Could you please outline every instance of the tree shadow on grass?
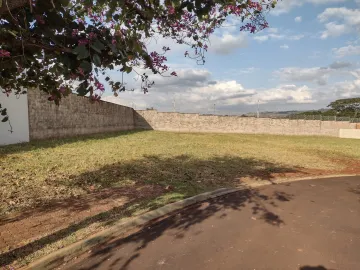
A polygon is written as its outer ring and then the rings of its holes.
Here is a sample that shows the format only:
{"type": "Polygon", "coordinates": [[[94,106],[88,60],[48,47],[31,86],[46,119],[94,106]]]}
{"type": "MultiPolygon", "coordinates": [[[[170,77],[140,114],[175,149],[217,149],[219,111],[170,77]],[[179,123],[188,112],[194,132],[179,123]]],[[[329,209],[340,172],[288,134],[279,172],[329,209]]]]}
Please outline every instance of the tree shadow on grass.
{"type": "MultiPolygon", "coordinates": [[[[71,181],[57,178],[57,184],[72,187],[81,187],[87,190],[89,186],[101,187],[88,194],[88,199],[80,198],[60,201],[42,201],[39,206],[18,216],[16,221],[30,219],[35,215],[46,215],[60,209],[64,209],[75,216],[81,211],[89,209],[99,201],[98,194],[106,190],[105,196],[115,199],[122,197],[128,198],[122,205],[100,213],[94,213],[77,222],[59,217],[58,222],[63,228],[7,252],[0,254],[0,265],[6,265],[32,254],[48,245],[63,239],[82,229],[86,228],[95,223],[100,223],[109,226],[121,218],[130,216],[140,209],[151,210],[183,197],[187,197],[218,188],[225,187],[240,187],[243,179],[248,178],[264,181],[273,181],[273,173],[297,173],[297,169],[285,167],[280,165],[260,160],[243,158],[231,156],[220,156],[205,160],[185,155],[174,157],[148,156],[141,159],[108,165],[97,170],[88,172],[72,177],[71,181]],[[157,187],[161,192],[150,192],[145,196],[136,195],[127,191],[133,187],[113,188],[126,180],[135,181],[135,188],[146,186],[157,187]],[[171,199],[162,199],[166,197],[171,199]]],[[[239,210],[250,204],[254,215],[268,224],[278,226],[284,222],[279,216],[270,211],[268,207],[277,207],[276,202],[284,203],[292,199],[292,195],[281,192],[275,192],[271,197],[260,194],[256,189],[248,188],[233,195],[230,201],[227,196],[220,197],[211,201],[210,205],[204,209],[199,208],[190,216],[183,217],[179,220],[173,220],[170,227],[185,231],[193,225],[201,222],[223,209],[229,208],[239,210]]],[[[144,239],[144,243],[158,236],[154,235],[148,239],[144,239]]],[[[15,222],[11,219],[4,222],[15,222]]],[[[41,227],[47,224],[37,224],[41,227]]],[[[57,217],[51,217],[56,221],[57,217]]]]}
{"type": "Polygon", "coordinates": [[[150,184],[154,184],[166,186],[172,190],[179,192],[185,195],[190,195],[220,187],[231,187],[238,186],[245,179],[253,179],[273,182],[274,177],[282,174],[293,173],[301,173],[300,168],[292,168],[266,161],[250,158],[243,158],[235,156],[216,156],[210,159],[201,159],[186,155],[181,155],[169,158],[160,156],[150,155],[140,159],[122,163],[117,163],[105,166],[98,170],[84,173],[76,177],[71,181],[58,181],[63,185],[82,187],[85,185],[100,185],[103,187],[110,187],[120,181],[127,179],[150,184]]]}

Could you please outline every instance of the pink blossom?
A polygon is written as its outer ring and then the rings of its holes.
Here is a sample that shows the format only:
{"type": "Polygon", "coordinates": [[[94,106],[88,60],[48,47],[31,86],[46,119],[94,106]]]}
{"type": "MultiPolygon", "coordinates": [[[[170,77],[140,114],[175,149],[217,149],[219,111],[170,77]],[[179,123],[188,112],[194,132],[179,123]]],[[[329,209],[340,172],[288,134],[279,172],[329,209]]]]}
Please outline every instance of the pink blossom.
{"type": "Polygon", "coordinates": [[[84,71],[82,68],[78,68],[77,70],[80,75],[85,76],[84,71]]]}
{"type": "Polygon", "coordinates": [[[172,14],[170,15],[175,14],[175,8],[171,6],[168,6],[168,10],[169,14],[172,14]]]}
{"type": "Polygon", "coordinates": [[[91,40],[97,37],[97,34],[93,32],[90,32],[89,35],[89,39],[91,39],[91,40]]]}
{"type": "Polygon", "coordinates": [[[87,39],[80,39],[79,41],[78,39],[78,44],[81,45],[85,45],[89,43],[89,40],[87,39]]]}
{"type": "Polygon", "coordinates": [[[35,15],[35,19],[37,22],[37,23],[41,24],[45,24],[45,22],[42,15],[35,15]]]}
{"type": "Polygon", "coordinates": [[[104,85],[100,83],[100,82],[96,80],[94,84],[97,89],[103,92],[104,91],[105,91],[104,85]]]}
{"type": "Polygon", "coordinates": [[[174,70],[170,75],[175,76],[177,76],[177,74],[174,70]]]}
{"type": "Polygon", "coordinates": [[[72,34],[73,37],[77,36],[79,31],[78,29],[73,29],[72,34]]]}
{"type": "Polygon", "coordinates": [[[0,49],[0,56],[1,58],[10,57],[10,52],[2,49],[0,49]]]}
{"type": "Polygon", "coordinates": [[[63,86],[62,85],[59,89],[59,93],[60,91],[63,95],[66,91],[66,88],[63,86]]]}
{"type": "Polygon", "coordinates": [[[150,55],[152,62],[154,66],[155,67],[162,70],[163,71],[167,71],[168,69],[168,67],[163,63],[168,60],[167,59],[165,56],[161,55],[156,52],[151,52],[150,55]]]}

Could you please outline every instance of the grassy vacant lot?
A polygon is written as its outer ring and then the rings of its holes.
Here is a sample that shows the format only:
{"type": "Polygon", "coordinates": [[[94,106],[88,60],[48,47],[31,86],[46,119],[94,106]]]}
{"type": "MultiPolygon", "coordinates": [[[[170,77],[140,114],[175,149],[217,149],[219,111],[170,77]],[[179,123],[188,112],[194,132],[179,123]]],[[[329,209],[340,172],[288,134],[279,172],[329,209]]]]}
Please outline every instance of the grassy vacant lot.
{"type": "Polygon", "coordinates": [[[1,214],[45,204],[51,200],[68,198],[105,188],[122,187],[141,183],[161,185],[174,195],[182,197],[221,187],[237,186],[241,180],[250,178],[267,179],[283,175],[298,175],[304,173],[318,174],[340,172],[355,166],[360,160],[360,141],[325,137],[276,136],[266,135],[208,134],[181,134],[151,131],[92,136],[84,139],[75,138],[70,139],[42,141],[0,148],[0,180],[1,214]]]}
{"type": "Polygon", "coordinates": [[[220,134],[185,134],[152,131],[128,132],[69,139],[42,141],[4,147],[0,147],[0,231],[7,232],[0,235],[0,266],[16,262],[21,265],[108,226],[120,218],[125,218],[195,194],[223,187],[235,187],[245,182],[262,181],[272,181],[276,179],[327,174],[337,174],[360,173],[360,141],[356,140],[322,137],[280,136],[262,135],[220,134]]]}

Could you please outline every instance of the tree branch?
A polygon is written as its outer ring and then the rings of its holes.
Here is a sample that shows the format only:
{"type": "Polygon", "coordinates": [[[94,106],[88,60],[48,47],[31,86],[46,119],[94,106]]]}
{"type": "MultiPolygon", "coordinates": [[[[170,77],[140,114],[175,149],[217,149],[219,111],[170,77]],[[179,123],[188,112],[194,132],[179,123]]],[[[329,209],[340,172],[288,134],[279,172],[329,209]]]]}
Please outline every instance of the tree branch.
{"type": "Polygon", "coordinates": [[[0,8],[0,15],[10,12],[10,11],[18,8],[23,7],[29,4],[29,1],[27,0],[4,0],[2,6],[0,8]],[[5,1],[6,3],[6,4],[4,3],[5,1]]]}
{"type": "Polygon", "coordinates": [[[58,47],[45,45],[41,44],[31,43],[27,43],[23,45],[27,47],[37,47],[41,48],[45,50],[54,51],[59,51],[69,53],[73,53],[73,50],[70,48],[58,47]]]}

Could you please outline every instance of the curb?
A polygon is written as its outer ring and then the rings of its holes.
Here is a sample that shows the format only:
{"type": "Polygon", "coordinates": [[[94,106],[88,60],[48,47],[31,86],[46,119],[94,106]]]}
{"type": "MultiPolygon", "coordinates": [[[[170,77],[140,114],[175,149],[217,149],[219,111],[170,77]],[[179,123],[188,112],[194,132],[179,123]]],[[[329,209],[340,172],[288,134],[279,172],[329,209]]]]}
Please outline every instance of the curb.
{"type": "Polygon", "coordinates": [[[43,257],[23,268],[24,270],[37,269],[53,269],[68,261],[86,251],[99,244],[104,243],[115,237],[120,236],[130,230],[175,211],[199,202],[236,192],[245,188],[234,188],[230,189],[226,188],[222,188],[211,192],[204,193],[176,202],[167,205],[139,216],[131,218],[125,221],[120,221],[116,223],[111,227],[95,234],[86,239],[77,242],[43,257]]]}
{"type": "MultiPolygon", "coordinates": [[[[36,269],[46,270],[49,269],[54,269],[62,264],[87,251],[99,244],[104,243],[116,237],[120,237],[130,230],[162,217],[168,214],[199,202],[229,194],[249,188],[256,188],[272,184],[270,181],[265,183],[253,184],[237,188],[223,188],[210,192],[203,193],[186,199],[169,204],[136,217],[121,221],[121,220],[114,224],[114,225],[87,238],[79,241],[43,257],[36,261],[21,269],[25,270],[36,269]]],[[[274,182],[278,184],[306,180],[315,180],[320,179],[344,177],[358,176],[360,175],[354,174],[349,175],[327,175],[316,177],[306,177],[294,179],[280,179],[274,182]]]]}

